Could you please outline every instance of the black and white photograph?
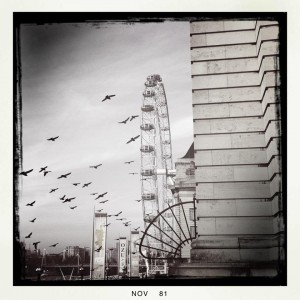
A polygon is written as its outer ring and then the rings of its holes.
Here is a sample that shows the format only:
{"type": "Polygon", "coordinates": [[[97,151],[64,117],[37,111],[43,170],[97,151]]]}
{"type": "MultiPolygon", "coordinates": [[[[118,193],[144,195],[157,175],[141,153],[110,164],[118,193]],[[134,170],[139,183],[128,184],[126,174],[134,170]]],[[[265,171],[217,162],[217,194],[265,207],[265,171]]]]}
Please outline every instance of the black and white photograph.
{"type": "Polygon", "coordinates": [[[286,90],[286,13],[159,14],[119,13],[14,13],[14,285],[130,285],[286,285],[287,263],[286,120],[287,95],[286,90]]]}

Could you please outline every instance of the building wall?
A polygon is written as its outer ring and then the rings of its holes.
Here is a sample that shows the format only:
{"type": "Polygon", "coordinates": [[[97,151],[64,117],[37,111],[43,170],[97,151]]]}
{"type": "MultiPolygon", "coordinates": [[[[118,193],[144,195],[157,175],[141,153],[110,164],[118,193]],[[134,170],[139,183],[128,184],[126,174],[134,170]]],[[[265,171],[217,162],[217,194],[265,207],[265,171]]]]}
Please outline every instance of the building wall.
{"type": "Polygon", "coordinates": [[[280,138],[281,130],[279,97],[280,93],[279,59],[278,55],[279,43],[279,28],[276,21],[199,21],[191,23],[191,50],[193,101],[196,197],[197,207],[197,240],[192,244],[191,257],[193,261],[218,264],[223,263],[252,263],[263,262],[272,266],[269,275],[274,276],[278,264],[285,259],[283,250],[284,228],[282,211],[281,164],[280,138]]]}

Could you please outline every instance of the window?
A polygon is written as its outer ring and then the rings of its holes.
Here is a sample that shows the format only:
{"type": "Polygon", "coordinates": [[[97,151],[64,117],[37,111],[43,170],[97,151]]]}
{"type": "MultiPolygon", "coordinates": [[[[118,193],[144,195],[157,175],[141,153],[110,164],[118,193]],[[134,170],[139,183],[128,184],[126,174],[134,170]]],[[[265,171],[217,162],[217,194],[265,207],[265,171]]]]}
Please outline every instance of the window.
{"type": "Polygon", "coordinates": [[[193,208],[189,208],[189,220],[191,221],[195,221],[195,215],[194,212],[195,214],[195,209],[193,208]]]}

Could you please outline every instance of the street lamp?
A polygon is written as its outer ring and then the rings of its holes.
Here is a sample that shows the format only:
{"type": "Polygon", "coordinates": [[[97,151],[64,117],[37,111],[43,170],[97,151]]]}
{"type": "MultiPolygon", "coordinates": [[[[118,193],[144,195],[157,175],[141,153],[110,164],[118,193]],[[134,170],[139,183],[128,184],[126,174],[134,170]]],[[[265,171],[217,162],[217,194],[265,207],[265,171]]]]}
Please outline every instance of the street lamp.
{"type": "Polygon", "coordinates": [[[84,269],[82,265],[79,269],[80,274],[81,278],[82,281],[83,279],[83,275],[84,269]]]}
{"type": "Polygon", "coordinates": [[[39,266],[38,268],[36,268],[37,277],[37,281],[40,281],[41,279],[42,270],[39,266]]]}

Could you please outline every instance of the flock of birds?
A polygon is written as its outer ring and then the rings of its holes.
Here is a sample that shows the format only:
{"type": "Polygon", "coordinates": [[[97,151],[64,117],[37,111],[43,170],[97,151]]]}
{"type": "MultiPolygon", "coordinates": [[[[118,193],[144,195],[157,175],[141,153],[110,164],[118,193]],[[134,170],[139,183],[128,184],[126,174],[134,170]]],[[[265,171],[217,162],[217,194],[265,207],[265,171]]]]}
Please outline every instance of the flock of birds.
{"type": "MultiPolygon", "coordinates": [[[[70,197],[70,198],[65,195],[59,198],[63,203],[67,203],[72,201],[76,199],[76,197],[70,197]]],[[[47,166],[43,167],[40,167],[39,173],[43,173],[43,176],[46,176],[53,171],[46,169],[49,167],[47,166]]],[[[95,200],[98,200],[100,198],[105,198],[103,197],[109,193],[107,192],[101,193],[95,192],[89,195],[96,196],[95,200]]],[[[132,121],[140,115],[133,115],[118,123],[125,124],[132,121]]],[[[122,221],[125,227],[131,226],[131,221],[124,221],[128,219],[121,217],[123,218],[116,218],[115,221],[122,221]]],[[[56,179],[65,179],[73,173],[69,172],[61,175],[56,179]]],[[[29,170],[20,172],[19,174],[27,177],[34,169],[29,170]]],[[[108,214],[107,216],[108,218],[115,217],[119,217],[123,212],[121,211],[116,214],[108,214]]],[[[126,142],[128,144],[136,141],[141,135],[137,135],[126,142]]],[[[109,100],[117,95],[106,95],[102,102],[109,100]]],[[[102,163],[98,164],[89,166],[89,168],[97,169],[102,166],[102,163]]],[[[55,142],[60,136],[54,136],[56,137],[51,137],[46,140],[48,141],[55,142]]],[[[35,251],[37,251],[38,244],[42,241],[32,242],[35,251]]],[[[82,188],[88,187],[93,182],[88,182],[82,184],[82,188]]],[[[54,193],[60,188],[52,188],[48,193],[54,193]]],[[[32,201],[34,202],[27,203],[26,206],[33,207],[36,201],[32,201]]],[[[24,239],[30,239],[33,233],[34,232],[30,232],[24,239]]],[[[60,243],[54,243],[48,247],[55,247],[60,243]]],[[[75,205],[76,206],[69,206],[70,209],[73,210],[79,206],[75,205]]],[[[81,185],[78,181],[74,183],[71,183],[75,186],[81,185]]],[[[126,164],[130,164],[134,162],[133,160],[124,162],[126,164]]],[[[103,200],[98,203],[103,204],[110,200],[103,200]]],[[[102,246],[94,250],[97,252],[101,251],[102,246]]],[[[29,222],[34,223],[37,218],[33,218],[35,219],[29,220],[29,222]]],[[[136,175],[139,173],[131,172],[130,175],[136,175]]],[[[107,227],[112,224],[109,223],[103,226],[107,227]]],[[[104,210],[102,209],[97,210],[98,213],[104,210]]],[[[136,231],[141,227],[133,228],[136,231]]],[[[140,202],[141,199],[134,201],[140,202]]]]}

